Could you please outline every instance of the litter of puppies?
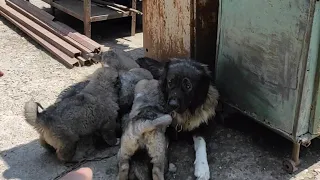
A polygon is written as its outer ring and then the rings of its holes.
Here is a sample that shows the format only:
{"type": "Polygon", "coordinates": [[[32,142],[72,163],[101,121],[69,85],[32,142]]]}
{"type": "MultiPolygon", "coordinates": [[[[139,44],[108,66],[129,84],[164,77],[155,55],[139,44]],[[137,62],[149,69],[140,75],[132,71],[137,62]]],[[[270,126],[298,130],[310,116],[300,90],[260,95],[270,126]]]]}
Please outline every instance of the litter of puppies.
{"type": "Polygon", "coordinates": [[[61,92],[54,104],[45,109],[38,102],[30,101],[25,104],[25,113],[26,121],[36,129],[40,136],[40,142],[43,147],[55,153],[62,162],[78,162],[74,158],[76,151],[77,141],[85,135],[94,134],[97,138],[101,138],[110,146],[114,146],[120,143],[120,148],[118,154],[118,174],[117,179],[155,179],[164,180],[166,172],[174,173],[178,168],[168,161],[168,147],[172,139],[168,131],[173,130],[178,133],[177,126],[181,126],[181,131],[190,132],[194,140],[196,157],[195,166],[195,177],[209,180],[210,173],[207,167],[208,163],[206,157],[199,157],[200,152],[206,154],[204,135],[194,132],[214,116],[219,94],[210,82],[210,73],[205,65],[187,60],[174,59],[170,62],[162,64],[152,59],[142,58],[134,61],[120,51],[109,49],[111,50],[100,52],[95,60],[101,62],[102,67],[98,69],[88,78],[67,88],[61,92]],[[203,98],[195,97],[195,93],[201,91],[203,98]],[[38,107],[43,108],[42,112],[38,112],[38,107]],[[176,85],[170,84],[174,80],[176,85]],[[148,153],[140,153],[144,150],[148,153]],[[205,84],[200,85],[199,81],[205,84]],[[121,138],[119,143],[117,138],[121,138]]]}

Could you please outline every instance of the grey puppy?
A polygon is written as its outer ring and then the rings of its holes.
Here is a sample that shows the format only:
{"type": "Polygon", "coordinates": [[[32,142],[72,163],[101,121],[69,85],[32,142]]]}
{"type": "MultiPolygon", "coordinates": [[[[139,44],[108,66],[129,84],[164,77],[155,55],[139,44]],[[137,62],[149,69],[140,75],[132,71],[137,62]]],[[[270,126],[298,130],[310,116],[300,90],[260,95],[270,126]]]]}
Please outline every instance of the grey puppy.
{"type": "Polygon", "coordinates": [[[166,129],[171,123],[172,119],[169,114],[170,112],[165,107],[166,103],[162,94],[157,80],[141,80],[135,87],[132,109],[127,120],[123,122],[124,133],[121,138],[121,145],[118,154],[118,164],[119,170],[117,179],[122,180],[128,179],[130,167],[129,162],[130,158],[134,155],[137,150],[141,149],[145,149],[147,150],[153,164],[152,173],[152,179],[164,180],[164,174],[167,163],[167,156],[166,158],[168,143],[165,134],[166,129]]]}
{"type": "Polygon", "coordinates": [[[113,68],[100,68],[94,72],[88,84],[77,94],[66,97],[50,106],[42,112],[38,112],[38,108],[39,104],[31,100],[26,103],[24,108],[26,121],[37,130],[40,135],[40,141],[43,146],[51,150],[55,150],[58,158],[62,161],[71,161],[75,153],[78,141],[81,136],[89,135],[96,131],[100,131],[103,138],[110,146],[115,145],[117,142],[115,131],[116,127],[116,121],[118,114],[119,107],[117,102],[118,98],[118,93],[115,87],[118,80],[118,72],[113,68]]]}
{"type": "Polygon", "coordinates": [[[113,52],[105,52],[104,58],[108,58],[108,60],[104,59],[104,62],[113,62],[107,68],[101,68],[86,79],[70,86],[61,92],[54,104],[41,113],[38,112],[38,105],[43,109],[39,103],[29,101],[25,106],[26,121],[37,129],[40,135],[40,142],[42,146],[51,151],[56,151],[59,159],[66,161],[70,161],[75,153],[76,141],[83,135],[89,134],[95,135],[93,139],[97,148],[105,145],[104,141],[109,145],[115,145],[114,130],[121,134],[121,128],[116,128],[120,124],[114,124],[119,115],[118,111],[120,110],[118,104],[122,107],[127,107],[127,109],[123,108],[123,111],[128,111],[132,104],[133,100],[133,94],[134,88],[137,82],[143,79],[153,79],[151,73],[147,70],[134,67],[140,67],[132,60],[125,59],[113,52]],[[97,89],[93,87],[101,87],[97,89]],[[98,106],[94,107],[96,103],[98,106]]]}
{"type": "MultiPolygon", "coordinates": [[[[141,67],[125,52],[120,50],[118,50],[111,48],[107,50],[105,49],[107,48],[102,48],[102,49],[99,53],[94,55],[93,60],[101,63],[102,67],[110,67],[114,68],[118,71],[120,75],[119,80],[125,82],[121,84],[128,84],[132,82],[135,85],[138,81],[133,78],[121,78],[121,74],[125,73],[124,74],[123,76],[127,77],[130,75],[126,75],[129,70],[141,67]]],[[[92,77],[88,76],[88,77],[84,79],[84,80],[70,86],[65,89],[59,94],[57,99],[56,102],[60,101],[65,98],[73,96],[77,94],[83,90],[83,89],[89,82],[92,77]]],[[[149,71],[141,69],[142,70],[138,70],[137,74],[145,74],[147,78],[151,76],[150,75],[149,71]],[[143,72],[138,72],[141,71],[143,72]]],[[[130,72],[127,74],[132,74],[132,72],[130,72]]],[[[132,104],[133,99],[130,103],[132,104]]],[[[137,77],[140,78],[141,76],[137,77]]]]}

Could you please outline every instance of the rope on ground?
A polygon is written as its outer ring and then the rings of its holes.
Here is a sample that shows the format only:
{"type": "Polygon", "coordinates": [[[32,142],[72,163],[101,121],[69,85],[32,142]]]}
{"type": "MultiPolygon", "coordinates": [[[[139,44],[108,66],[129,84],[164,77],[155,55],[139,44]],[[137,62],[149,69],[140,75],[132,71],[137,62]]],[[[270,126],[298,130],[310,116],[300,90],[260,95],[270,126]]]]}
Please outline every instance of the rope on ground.
{"type": "Polygon", "coordinates": [[[61,178],[70,172],[78,168],[84,164],[88,162],[92,162],[104,160],[112,157],[116,156],[117,153],[113,153],[113,154],[106,156],[102,157],[98,157],[90,159],[84,159],[78,162],[74,165],[63,172],[54,178],[53,180],[57,180],[61,178]]]}

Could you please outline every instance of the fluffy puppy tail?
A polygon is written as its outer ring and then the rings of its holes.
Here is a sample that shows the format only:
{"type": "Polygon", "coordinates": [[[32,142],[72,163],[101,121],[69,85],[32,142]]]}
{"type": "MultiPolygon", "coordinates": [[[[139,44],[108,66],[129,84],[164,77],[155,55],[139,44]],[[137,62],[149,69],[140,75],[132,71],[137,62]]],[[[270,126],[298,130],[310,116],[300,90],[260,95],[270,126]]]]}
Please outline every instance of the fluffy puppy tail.
{"type": "Polygon", "coordinates": [[[38,108],[39,106],[42,110],[44,108],[38,103],[32,100],[29,100],[29,101],[25,103],[24,110],[24,114],[26,122],[37,129],[39,129],[39,121],[38,123],[39,117],[37,116],[41,113],[38,112],[38,108]]]}
{"type": "Polygon", "coordinates": [[[151,131],[155,129],[156,129],[169,126],[170,125],[172,121],[172,117],[169,115],[164,115],[156,119],[152,120],[148,120],[143,123],[142,128],[141,127],[142,132],[146,132],[151,131]]]}

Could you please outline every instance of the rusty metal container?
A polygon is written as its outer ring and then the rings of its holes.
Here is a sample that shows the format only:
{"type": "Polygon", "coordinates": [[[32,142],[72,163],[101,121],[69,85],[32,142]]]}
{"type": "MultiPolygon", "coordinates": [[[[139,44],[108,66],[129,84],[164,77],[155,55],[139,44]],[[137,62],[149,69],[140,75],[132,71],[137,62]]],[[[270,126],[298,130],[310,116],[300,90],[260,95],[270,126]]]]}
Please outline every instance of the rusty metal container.
{"type": "Polygon", "coordinates": [[[219,0],[158,0],[143,0],[143,44],[146,56],[152,58],[156,59],[161,61],[171,57],[182,57],[195,58],[200,61],[209,65],[213,70],[215,63],[216,52],[212,49],[216,48],[217,29],[218,9],[219,0]]]}
{"type": "Polygon", "coordinates": [[[292,159],[284,161],[284,167],[290,172],[294,172],[299,162],[299,155],[300,145],[308,146],[312,139],[320,135],[320,88],[319,84],[320,66],[320,4],[319,0],[301,0],[297,1],[287,0],[220,0],[219,15],[218,40],[216,68],[216,83],[225,104],[233,107],[279,133],[293,142],[293,148],[292,159]]]}

